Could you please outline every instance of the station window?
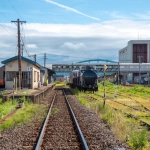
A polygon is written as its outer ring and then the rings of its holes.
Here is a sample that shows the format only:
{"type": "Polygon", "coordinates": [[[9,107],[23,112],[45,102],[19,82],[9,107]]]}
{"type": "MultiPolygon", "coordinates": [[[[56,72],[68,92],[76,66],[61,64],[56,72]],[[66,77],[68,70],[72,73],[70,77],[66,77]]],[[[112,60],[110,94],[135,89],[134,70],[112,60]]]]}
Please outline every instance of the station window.
{"type": "Polygon", "coordinates": [[[15,77],[15,72],[13,71],[7,71],[6,74],[6,80],[9,81],[13,81],[15,77]]]}
{"type": "Polygon", "coordinates": [[[34,82],[36,82],[36,71],[34,71],[34,82]]]}
{"type": "Polygon", "coordinates": [[[37,72],[37,83],[39,80],[39,72],[37,72]]]}

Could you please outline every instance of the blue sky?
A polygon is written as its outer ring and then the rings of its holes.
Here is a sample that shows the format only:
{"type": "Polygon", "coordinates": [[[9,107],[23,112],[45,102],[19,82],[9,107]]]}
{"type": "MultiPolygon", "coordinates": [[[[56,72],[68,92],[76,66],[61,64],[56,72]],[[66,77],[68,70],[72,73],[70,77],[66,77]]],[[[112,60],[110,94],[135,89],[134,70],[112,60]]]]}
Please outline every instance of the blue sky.
{"type": "Polygon", "coordinates": [[[15,24],[10,21],[19,19],[28,22],[25,24],[21,25],[21,32],[22,40],[25,45],[24,52],[24,56],[37,54],[37,60],[41,65],[43,62],[44,53],[47,53],[47,63],[61,63],[76,62],[81,60],[97,58],[113,60],[118,61],[118,51],[127,45],[128,40],[135,40],[139,39],[146,40],[150,40],[150,1],[148,0],[78,0],[3,0],[0,4],[0,49],[1,53],[0,60],[1,61],[17,54],[17,29],[15,24]]]}

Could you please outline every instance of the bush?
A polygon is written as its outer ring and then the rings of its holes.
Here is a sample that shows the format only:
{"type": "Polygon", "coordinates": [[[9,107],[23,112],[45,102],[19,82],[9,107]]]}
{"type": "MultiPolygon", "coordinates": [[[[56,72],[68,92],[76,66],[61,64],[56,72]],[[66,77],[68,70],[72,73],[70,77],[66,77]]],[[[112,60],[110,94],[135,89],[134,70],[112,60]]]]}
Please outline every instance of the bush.
{"type": "Polygon", "coordinates": [[[74,95],[79,95],[80,91],[76,88],[72,89],[71,88],[71,93],[74,95]]]}
{"type": "Polygon", "coordinates": [[[144,130],[133,132],[135,133],[132,133],[130,138],[129,143],[135,150],[141,150],[147,145],[148,141],[147,131],[145,128],[144,130]]]}

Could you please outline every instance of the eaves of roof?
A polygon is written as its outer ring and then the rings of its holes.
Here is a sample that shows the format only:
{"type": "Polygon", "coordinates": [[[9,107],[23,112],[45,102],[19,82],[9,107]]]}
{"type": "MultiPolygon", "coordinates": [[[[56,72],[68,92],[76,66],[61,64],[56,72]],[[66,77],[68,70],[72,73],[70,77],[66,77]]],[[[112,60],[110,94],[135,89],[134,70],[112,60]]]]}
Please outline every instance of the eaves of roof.
{"type": "Polygon", "coordinates": [[[53,74],[56,74],[54,70],[51,69],[46,67],[41,67],[47,69],[48,71],[49,72],[53,74]]]}
{"type": "MultiPolygon", "coordinates": [[[[40,68],[41,66],[36,62],[22,56],[21,55],[21,60],[23,60],[38,67],[40,68]]],[[[12,57],[3,61],[1,61],[2,64],[6,64],[10,62],[18,59],[18,56],[13,56],[15,57],[12,57]]]]}

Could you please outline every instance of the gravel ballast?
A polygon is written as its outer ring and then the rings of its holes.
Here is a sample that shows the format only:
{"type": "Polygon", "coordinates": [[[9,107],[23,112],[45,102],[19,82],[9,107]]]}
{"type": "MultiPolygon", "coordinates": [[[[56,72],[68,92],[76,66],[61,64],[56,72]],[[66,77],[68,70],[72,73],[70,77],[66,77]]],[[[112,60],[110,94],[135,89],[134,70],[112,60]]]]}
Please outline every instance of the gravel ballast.
{"type": "Polygon", "coordinates": [[[68,98],[72,108],[74,112],[84,136],[86,140],[90,150],[112,150],[116,148],[121,148],[127,150],[129,150],[130,149],[128,145],[125,143],[121,142],[118,140],[117,140],[107,124],[101,119],[97,116],[97,114],[93,112],[93,111],[79,103],[79,102],[76,98],[71,95],[68,94],[68,98]]]}
{"type": "MultiPolygon", "coordinates": [[[[97,116],[97,114],[92,111],[81,104],[79,102],[76,98],[68,93],[67,92],[67,96],[71,106],[76,116],[81,129],[86,140],[90,150],[113,150],[116,148],[123,148],[119,150],[128,150],[130,149],[128,145],[116,139],[114,135],[109,128],[109,126],[101,119],[97,116]]],[[[34,149],[35,144],[37,140],[38,136],[44,120],[38,120],[38,122],[36,116],[35,119],[27,125],[20,126],[16,128],[12,128],[6,131],[3,131],[0,135],[0,150],[30,150],[34,149]]],[[[44,102],[45,104],[50,103],[51,100],[55,92],[53,89],[45,98],[44,102]]]]}

